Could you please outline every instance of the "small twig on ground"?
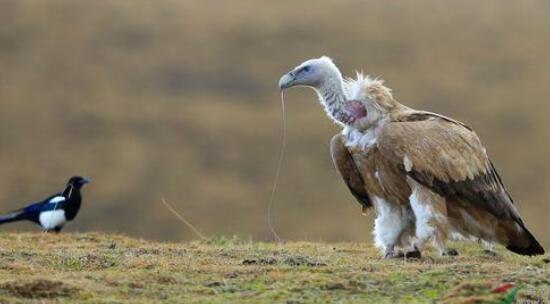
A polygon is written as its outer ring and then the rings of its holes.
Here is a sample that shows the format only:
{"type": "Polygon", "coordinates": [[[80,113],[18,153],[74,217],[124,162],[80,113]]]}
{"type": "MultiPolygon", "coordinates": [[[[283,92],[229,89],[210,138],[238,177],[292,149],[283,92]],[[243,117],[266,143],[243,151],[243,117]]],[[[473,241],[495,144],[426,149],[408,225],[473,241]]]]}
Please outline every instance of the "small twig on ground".
{"type": "Polygon", "coordinates": [[[178,212],[164,199],[161,199],[162,202],[168,210],[172,213],[182,222],[192,230],[199,238],[203,240],[207,240],[207,238],[196,228],[178,212]]]}

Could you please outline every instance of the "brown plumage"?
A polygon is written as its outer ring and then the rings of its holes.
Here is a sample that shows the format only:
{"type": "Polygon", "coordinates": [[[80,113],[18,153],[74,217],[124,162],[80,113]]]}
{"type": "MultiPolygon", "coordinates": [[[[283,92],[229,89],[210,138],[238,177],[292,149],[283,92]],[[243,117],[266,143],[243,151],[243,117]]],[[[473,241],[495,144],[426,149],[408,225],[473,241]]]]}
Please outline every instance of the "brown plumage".
{"type": "Polygon", "coordinates": [[[361,174],[361,172],[357,166],[353,156],[345,145],[344,138],[340,135],[335,135],[331,141],[330,149],[333,161],[350,191],[362,206],[364,212],[369,208],[373,206],[372,202],[370,199],[365,185],[367,184],[361,174]]]}
{"type": "Polygon", "coordinates": [[[395,120],[383,126],[377,141],[377,147],[386,158],[397,164],[403,164],[402,173],[442,197],[446,200],[447,216],[450,221],[451,229],[459,230],[461,234],[470,235],[503,244],[511,251],[521,254],[543,254],[544,250],[524,225],[512,201],[478,137],[471,129],[461,123],[445,117],[423,112],[414,111],[402,113],[394,113],[395,120]],[[494,232],[486,232],[475,227],[470,227],[468,217],[472,217],[481,227],[492,227],[494,232]]]}
{"type": "Polygon", "coordinates": [[[352,193],[365,209],[374,206],[377,214],[374,233],[377,245],[383,249],[386,257],[395,256],[394,246],[409,250],[423,246],[428,240],[433,240],[439,250],[445,254],[444,243],[448,237],[455,235],[477,240],[500,243],[513,252],[526,255],[544,254],[544,250],[525,226],[480,140],[473,130],[462,123],[444,116],[428,112],[414,110],[397,102],[382,81],[370,79],[359,74],[356,80],[343,81],[339,71],[327,57],[307,61],[282,78],[280,84],[281,88],[302,85],[313,87],[317,92],[328,115],[337,123],[344,127],[342,134],[335,135],[331,142],[331,152],[336,168],[352,193]]]}

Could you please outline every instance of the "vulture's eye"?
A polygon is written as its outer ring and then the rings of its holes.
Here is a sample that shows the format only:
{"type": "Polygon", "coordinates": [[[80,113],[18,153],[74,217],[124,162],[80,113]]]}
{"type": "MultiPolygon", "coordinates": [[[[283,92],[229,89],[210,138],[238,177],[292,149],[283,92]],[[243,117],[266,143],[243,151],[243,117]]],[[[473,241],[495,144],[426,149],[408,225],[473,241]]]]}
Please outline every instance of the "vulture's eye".
{"type": "Polygon", "coordinates": [[[307,73],[308,72],[311,70],[310,66],[306,66],[302,68],[302,71],[307,73]]]}

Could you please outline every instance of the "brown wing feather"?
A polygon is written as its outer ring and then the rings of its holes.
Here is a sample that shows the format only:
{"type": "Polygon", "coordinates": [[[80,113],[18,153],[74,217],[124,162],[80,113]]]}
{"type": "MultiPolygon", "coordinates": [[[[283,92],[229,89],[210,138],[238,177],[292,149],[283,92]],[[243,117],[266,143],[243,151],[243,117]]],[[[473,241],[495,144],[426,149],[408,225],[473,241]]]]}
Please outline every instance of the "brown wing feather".
{"type": "Polygon", "coordinates": [[[402,163],[409,176],[445,197],[458,198],[472,204],[477,204],[499,218],[512,218],[517,221],[521,221],[511,199],[506,192],[479,139],[474,132],[460,124],[434,116],[422,121],[407,121],[390,123],[383,128],[377,140],[377,144],[383,155],[390,158],[396,162],[402,163]]]}
{"type": "Polygon", "coordinates": [[[447,118],[425,112],[421,112],[416,115],[410,115],[410,119],[404,117],[383,127],[377,138],[377,145],[382,154],[389,159],[402,165],[407,174],[418,182],[451,201],[460,201],[483,209],[506,223],[516,223],[520,230],[513,228],[507,228],[509,235],[522,237],[522,239],[508,238],[507,248],[517,253],[530,255],[544,253],[544,250],[525,226],[518,213],[497,172],[487,156],[486,151],[478,137],[471,129],[460,123],[447,118]]]}
{"type": "Polygon", "coordinates": [[[347,148],[344,144],[344,139],[342,135],[338,134],[333,137],[330,145],[331,155],[336,168],[351,192],[361,205],[365,208],[372,207],[372,203],[366,190],[364,181],[356,165],[352,156],[347,148]]]}

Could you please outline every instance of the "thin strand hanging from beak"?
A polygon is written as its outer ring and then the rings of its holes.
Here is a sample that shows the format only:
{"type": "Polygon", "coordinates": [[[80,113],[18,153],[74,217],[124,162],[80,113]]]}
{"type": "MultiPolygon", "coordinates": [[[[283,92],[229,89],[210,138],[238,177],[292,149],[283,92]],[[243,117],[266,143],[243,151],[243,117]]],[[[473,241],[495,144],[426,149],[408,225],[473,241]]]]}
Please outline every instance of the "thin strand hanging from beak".
{"type": "Polygon", "coordinates": [[[274,227],[273,220],[274,214],[273,209],[275,201],[275,196],[278,185],[280,175],[283,163],[286,147],[287,134],[286,125],[286,115],[284,97],[284,91],[281,91],[281,100],[282,122],[282,129],[280,150],[279,154],[279,158],[276,170],[274,181],[270,198],[268,206],[268,213],[267,215],[268,225],[271,232],[276,241],[281,242],[283,241],[279,236],[274,227]]]}

